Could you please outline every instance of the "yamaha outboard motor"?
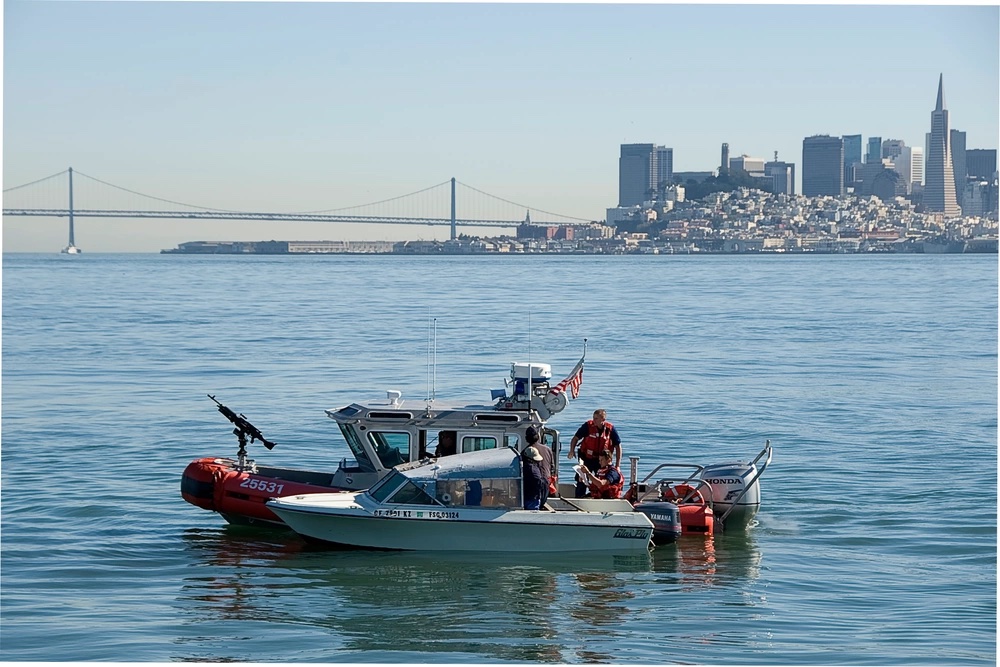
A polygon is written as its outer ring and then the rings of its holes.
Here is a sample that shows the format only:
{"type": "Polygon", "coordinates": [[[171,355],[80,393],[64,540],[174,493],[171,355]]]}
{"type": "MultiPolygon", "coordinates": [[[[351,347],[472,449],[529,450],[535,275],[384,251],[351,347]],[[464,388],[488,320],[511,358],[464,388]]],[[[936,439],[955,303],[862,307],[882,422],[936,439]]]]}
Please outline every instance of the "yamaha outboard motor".
{"type": "Polygon", "coordinates": [[[669,544],[677,540],[682,531],[679,507],[672,502],[658,501],[645,501],[635,505],[634,509],[645,514],[653,524],[653,531],[652,540],[655,545],[669,544]]]}

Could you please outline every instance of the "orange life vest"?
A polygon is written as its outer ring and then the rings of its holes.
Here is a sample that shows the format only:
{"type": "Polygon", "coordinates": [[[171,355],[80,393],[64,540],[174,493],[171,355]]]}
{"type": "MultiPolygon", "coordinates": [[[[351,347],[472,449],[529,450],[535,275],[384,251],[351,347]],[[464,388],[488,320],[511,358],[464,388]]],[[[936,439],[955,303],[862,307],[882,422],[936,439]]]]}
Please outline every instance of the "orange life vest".
{"type": "Polygon", "coordinates": [[[601,451],[605,451],[612,452],[611,434],[613,427],[612,423],[605,421],[600,429],[594,424],[593,419],[587,421],[588,431],[588,435],[580,442],[579,449],[579,456],[584,459],[597,459],[601,451]]]}
{"type": "Polygon", "coordinates": [[[609,471],[614,469],[618,474],[618,482],[606,485],[599,489],[597,485],[591,484],[590,489],[592,498],[615,499],[619,498],[623,487],[623,478],[619,469],[613,466],[608,466],[597,471],[595,475],[602,480],[606,480],[609,471]]]}

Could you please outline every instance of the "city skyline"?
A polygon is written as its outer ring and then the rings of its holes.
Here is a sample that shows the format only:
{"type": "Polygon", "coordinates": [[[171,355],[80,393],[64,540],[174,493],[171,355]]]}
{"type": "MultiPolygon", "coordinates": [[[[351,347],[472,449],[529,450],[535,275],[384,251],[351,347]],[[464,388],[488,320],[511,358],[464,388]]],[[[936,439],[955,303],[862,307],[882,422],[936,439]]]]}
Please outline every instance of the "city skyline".
{"type": "MultiPolygon", "coordinates": [[[[970,150],[998,147],[998,7],[992,6],[543,5],[270,3],[32,3],[17,0],[4,4],[4,187],[23,184],[70,166],[146,194],[209,207],[271,211],[315,210],[360,204],[402,194],[454,176],[500,196],[567,215],[597,219],[618,202],[620,145],[646,142],[673,148],[673,172],[706,171],[718,168],[721,143],[729,143],[731,158],[745,155],[801,165],[802,138],[819,134],[879,136],[923,147],[935,83],[945,74],[951,128],[964,131],[970,150]],[[914,45],[935,44],[859,73],[844,56],[885,44],[890,34],[914,45]],[[655,25],[664,26],[660,41],[642,35],[655,25]]],[[[77,245],[92,251],[156,251],[192,239],[327,238],[393,240],[413,237],[414,229],[344,225],[232,223],[151,225],[142,221],[83,220],[76,225],[77,245]]],[[[3,250],[49,252],[66,244],[66,219],[4,219],[3,250]]],[[[445,238],[449,230],[428,230],[423,238],[445,238]]]]}

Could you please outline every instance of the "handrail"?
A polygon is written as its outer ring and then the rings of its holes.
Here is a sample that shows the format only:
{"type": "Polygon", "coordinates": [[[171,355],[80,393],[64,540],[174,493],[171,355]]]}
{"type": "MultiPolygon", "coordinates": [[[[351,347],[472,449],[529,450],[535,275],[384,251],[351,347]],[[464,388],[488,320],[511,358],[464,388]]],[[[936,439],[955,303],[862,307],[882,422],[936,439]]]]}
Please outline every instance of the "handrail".
{"type": "Polygon", "coordinates": [[[731,512],[736,508],[738,503],[758,480],[766,469],[772,458],[772,448],[769,438],[765,443],[764,449],[757,455],[751,464],[753,467],[767,453],[767,459],[754,476],[749,484],[745,485],[744,489],[737,498],[733,500],[731,505],[727,511],[718,519],[724,530],[724,522],[731,512]]]}
{"type": "Polygon", "coordinates": [[[663,463],[654,468],[649,474],[639,482],[640,484],[645,483],[656,473],[660,470],[667,467],[677,467],[694,468],[695,472],[690,475],[687,479],[689,480],[694,478],[704,470],[705,466],[695,464],[673,463],[663,463]]]}

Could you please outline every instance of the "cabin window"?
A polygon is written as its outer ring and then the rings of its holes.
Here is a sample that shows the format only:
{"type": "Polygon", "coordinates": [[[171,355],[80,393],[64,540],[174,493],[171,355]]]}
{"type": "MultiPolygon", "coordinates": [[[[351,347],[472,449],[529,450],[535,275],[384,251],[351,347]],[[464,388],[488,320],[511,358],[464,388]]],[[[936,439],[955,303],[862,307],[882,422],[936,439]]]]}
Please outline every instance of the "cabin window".
{"type": "Polygon", "coordinates": [[[396,504],[425,505],[438,505],[435,499],[410,479],[386,502],[396,504]]]}
{"type": "Polygon", "coordinates": [[[443,430],[439,432],[436,442],[435,456],[440,457],[453,455],[457,453],[457,433],[453,430],[443,430]]]}
{"type": "Polygon", "coordinates": [[[352,427],[346,424],[338,424],[345,439],[361,470],[365,472],[375,472],[376,468],[365,451],[361,441],[352,427]]]}
{"type": "Polygon", "coordinates": [[[509,507],[518,508],[522,507],[521,494],[521,479],[490,479],[482,481],[483,488],[482,492],[483,496],[482,505],[489,507],[509,507]]]}
{"type": "Polygon", "coordinates": [[[513,449],[516,451],[520,451],[519,444],[520,440],[518,434],[504,434],[504,441],[505,447],[513,449]]]}
{"type": "Polygon", "coordinates": [[[377,456],[384,467],[390,468],[410,461],[410,433],[403,432],[369,431],[368,437],[374,448],[377,456]]]}
{"type": "Polygon", "coordinates": [[[488,437],[480,436],[464,436],[462,439],[462,452],[470,452],[497,448],[497,438],[492,436],[488,437]]]}
{"type": "Polygon", "coordinates": [[[435,492],[435,498],[441,503],[448,506],[487,507],[520,507],[521,480],[516,479],[485,479],[481,480],[437,480],[435,492]]]}

